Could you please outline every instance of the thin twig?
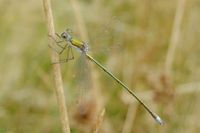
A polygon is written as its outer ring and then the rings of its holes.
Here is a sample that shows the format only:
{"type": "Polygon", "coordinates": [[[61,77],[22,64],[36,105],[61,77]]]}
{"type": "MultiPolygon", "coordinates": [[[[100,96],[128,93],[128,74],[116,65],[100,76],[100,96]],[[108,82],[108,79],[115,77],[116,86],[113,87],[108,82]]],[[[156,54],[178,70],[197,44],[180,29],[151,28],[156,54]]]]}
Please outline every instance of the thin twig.
{"type": "MultiPolygon", "coordinates": [[[[63,133],[70,133],[69,121],[68,120],[67,108],[66,106],[64,93],[62,79],[60,67],[61,66],[57,63],[58,64],[53,64],[53,72],[54,84],[56,93],[57,101],[59,108],[61,121],[63,133]]],[[[43,4],[45,16],[48,30],[48,35],[54,36],[55,33],[53,19],[51,7],[50,1],[48,0],[43,0],[43,4]]],[[[59,56],[58,55],[55,51],[51,50],[51,61],[53,62],[57,62],[59,60],[59,56]]],[[[53,41],[49,36],[49,45],[52,46],[54,42],[53,41]]]]}
{"type": "Polygon", "coordinates": [[[169,45],[170,45],[167,53],[165,65],[165,73],[170,76],[172,65],[174,58],[175,51],[179,40],[180,32],[180,27],[181,25],[184,12],[186,0],[178,0],[177,2],[177,6],[175,16],[173,25],[172,32],[169,45]]]}

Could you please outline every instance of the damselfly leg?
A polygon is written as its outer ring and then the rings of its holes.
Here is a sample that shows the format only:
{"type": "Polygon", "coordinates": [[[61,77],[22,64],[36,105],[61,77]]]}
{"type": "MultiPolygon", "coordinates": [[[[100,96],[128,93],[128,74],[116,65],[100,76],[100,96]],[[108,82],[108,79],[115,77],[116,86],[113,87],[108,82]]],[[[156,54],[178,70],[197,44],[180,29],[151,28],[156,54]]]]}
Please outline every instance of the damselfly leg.
{"type": "MultiPolygon", "coordinates": [[[[52,64],[63,63],[64,63],[74,59],[73,51],[71,46],[67,46],[67,54],[66,58],[61,60],[59,62],[55,62],[52,64]]],[[[63,52],[65,50],[64,48],[63,52]]]]}
{"type": "Polygon", "coordinates": [[[60,37],[61,36],[56,33],[55,34],[55,35],[61,40],[57,41],[53,36],[49,35],[49,37],[51,37],[53,39],[57,46],[59,46],[62,50],[58,52],[58,51],[51,46],[48,46],[51,48],[55,50],[56,50],[57,53],[62,54],[62,52],[66,49],[67,45],[67,44],[66,42],[64,46],[63,46],[59,44],[65,42],[65,40],[60,37]]]}
{"type": "Polygon", "coordinates": [[[68,62],[69,60],[73,60],[74,58],[73,50],[72,49],[71,45],[67,44],[70,42],[66,42],[59,34],[55,33],[55,35],[56,35],[58,39],[61,39],[57,41],[58,40],[53,37],[54,36],[49,35],[49,37],[51,37],[54,41],[56,43],[56,47],[57,45],[60,49],[59,51],[55,48],[49,45],[48,45],[49,47],[60,55],[66,50],[66,54],[67,54],[65,58],[66,59],[61,59],[61,60],[57,62],[53,62],[53,64],[68,62]],[[63,43],[63,45],[60,44],[63,43]]]}

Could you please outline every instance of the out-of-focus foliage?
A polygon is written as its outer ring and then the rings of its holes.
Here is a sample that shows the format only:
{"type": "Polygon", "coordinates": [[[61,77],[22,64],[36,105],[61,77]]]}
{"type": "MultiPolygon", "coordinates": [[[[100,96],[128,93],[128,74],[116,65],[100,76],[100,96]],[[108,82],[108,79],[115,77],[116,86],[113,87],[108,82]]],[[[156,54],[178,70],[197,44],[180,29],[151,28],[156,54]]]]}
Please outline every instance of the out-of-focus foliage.
{"type": "MultiPolygon", "coordinates": [[[[23,0],[19,1],[1,0],[0,3],[0,105],[0,133],[56,133],[61,132],[61,125],[59,119],[59,113],[52,81],[51,67],[47,37],[47,34],[43,10],[41,1],[31,1],[23,0]]],[[[177,2],[173,0],[142,0],[138,1],[134,0],[79,0],[78,3],[81,8],[81,14],[85,23],[89,39],[90,49],[95,58],[113,72],[129,86],[140,92],[155,91],[155,86],[160,85],[160,80],[159,76],[163,69],[169,44],[176,7],[177,2]]],[[[200,30],[199,26],[200,20],[200,0],[191,0],[186,2],[185,10],[180,30],[181,32],[177,48],[175,53],[171,80],[173,88],[176,90],[186,84],[191,84],[191,86],[186,86],[186,93],[174,94],[174,99],[167,98],[167,104],[155,95],[154,100],[149,101],[145,101],[148,105],[165,119],[166,123],[164,127],[159,127],[143,109],[139,106],[136,111],[132,126],[132,132],[145,133],[165,132],[178,133],[198,132],[200,128],[198,116],[200,115],[199,98],[199,88],[193,86],[200,83],[200,47],[199,43],[200,39],[200,30]]],[[[98,87],[102,93],[101,97],[104,102],[106,110],[100,133],[114,133],[121,132],[125,122],[127,112],[130,107],[123,99],[121,87],[97,68],[92,71],[98,78],[98,87]]],[[[52,7],[56,31],[59,33],[68,28],[73,29],[73,33],[81,39],[74,11],[69,1],[52,1],[52,7]]],[[[73,73],[75,60],[62,65],[62,71],[67,100],[67,105],[69,105],[70,123],[72,123],[72,133],[81,132],[80,126],[73,126],[74,121],[71,109],[75,98],[72,94],[77,93],[73,88],[73,73]]],[[[78,55],[76,52],[75,56],[77,59],[78,55]]],[[[163,94],[164,98],[168,96],[163,94]]]]}

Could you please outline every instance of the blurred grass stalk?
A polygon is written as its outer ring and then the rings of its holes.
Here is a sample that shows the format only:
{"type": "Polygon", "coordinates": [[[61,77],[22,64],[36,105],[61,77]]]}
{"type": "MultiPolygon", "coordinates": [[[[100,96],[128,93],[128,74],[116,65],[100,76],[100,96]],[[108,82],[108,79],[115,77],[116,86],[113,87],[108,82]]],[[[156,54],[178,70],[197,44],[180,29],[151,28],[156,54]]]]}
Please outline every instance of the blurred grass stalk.
{"type": "MultiPolygon", "coordinates": [[[[95,114],[91,117],[97,117],[94,115],[98,115],[100,116],[96,119],[93,120],[95,121],[91,123],[93,129],[94,126],[93,132],[94,131],[96,133],[98,132],[100,127],[103,120],[103,117],[105,112],[102,104],[101,93],[99,91],[99,86],[100,86],[97,79],[98,78],[98,74],[94,69],[93,65],[90,63],[89,62],[89,67],[91,70],[91,80],[92,86],[89,90],[92,92],[86,92],[90,94],[92,93],[92,97],[94,98],[90,99],[90,101],[93,101],[95,106],[94,105],[92,114],[95,114]],[[102,110],[103,108],[103,111],[99,111],[102,110]]],[[[87,28],[83,17],[81,13],[81,9],[80,4],[77,0],[70,0],[70,2],[73,8],[77,27],[78,27],[78,31],[80,32],[80,35],[82,39],[87,41],[88,43],[89,41],[89,40],[87,28]]]]}
{"type": "MultiPolygon", "coordinates": [[[[129,102],[128,105],[128,109],[126,114],[126,118],[125,118],[122,130],[122,133],[131,133],[132,129],[134,126],[133,124],[136,117],[137,107],[138,109],[138,104],[136,101],[135,103],[129,102]]],[[[131,76],[133,75],[133,71],[132,67],[133,65],[133,61],[130,61],[129,56],[129,54],[127,53],[123,55],[122,59],[127,62],[129,62],[129,66],[126,67],[126,69],[124,69],[123,74],[123,78],[126,82],[127,81],[128,84],[131,85],[132,80],[131,76]]],[[[133,99],[129,99],[132,100],[133,102],[133,99]]],[[[124,93],[126,92],[124,91],[123,91],[124,93]]]]}
{"type": "Polygon", "coordinates": [[[105,110],[105,108],[103,108],[103,109],[100,113],[95,124],[95,127],[93,133],[98,133],[99,131],[104,118],[105,110]]]}
{"type": "MultiPolygon", "coordinates": [[[[56,93],[57,101],[59,108],[61,121],[63,133],[70,133],[70,129],[68,117],[66,104],[65,101],[65,97],[63,87],[61,72],[60,68],[60,64],[54,64],[53,67],[53,74],[55,89],[56,93]]],[[[54,36],[55,34],[53,19],[51,7],[50,1],[48,0],[43,0],[43,5],[45,16],[47,26],[48,34],[49,35],[54,36]]],[[[59,61],[59,57],[57,53],[55,51],[51,50],[51,61],[53,62],[57,62],[59,61]]],[[[52,46],[54,42],[53,41],[49,36],[49,45],[52,46]]]]}
{"type": "Polygon", "coordinates": [[[81,38],[84,40],[90,41],[89,40],[88,36],[87,31],[84,20],[83,20],[80,10],[80,6],[78,2],[76,1],[78,0],[70,0],[70,2],[73,8],[75,17],[76,19],[77,25],[81,35],[81,38]]]}
{"type": "MultiPolygon", "coordinates": [[[[180,34],[180,27],[181,25],[184,12],[186,0],[177,0],[177,4],[174,21],[173,24],[172,31],[170,39],[169,46],[166,57],[165,65],[164,70],[164,75],[166,79],[166,81],[171,81],[171,71],[174,58],[176,47],[177,49],[177,46],[180,34]]],[[[128,103],[129,105],[125,121],[123,127],[122,132],[125,133],[130,133],[132,128],[135,117],[133,116],[136,114],[135,112],[137,108],[138,103],[133,104],[132,99],[130,99],[130,100],[128,103]]],[[[141,94],[141,98],[148,101],[149,100],[154,96],[153,92],[148,91],[150,92],[145,92],[141,94]]],[[[173,89],[170,87],[166,88],[166,86],[162,89],[173,89]]],[[[182,94],[182,90],[179,90],[178,93],[181,94],[182,94]]],[[[170,84],[171,87],[171,82],[166,82],[170,84]]],[[[129,77],[125,79],[129,79],[131,77],[127,76],[129,77]]],[[[127,77],[125,73],[124,76],[125,77],[127,77]]],[[[126,59],[125,57],[124,59],[126,59]]],[[[185,92],[184,90],[183,92],[185,92]]]]}
{"type": "Polygon", "coordinates": [[[171,71],[174,58],[175,52],[176,49],[178,44],[180,33],[180,28],[182,21],[183,15],[184,13],[186,0],[178,0],[177,2],[177,6],[175,16],[173,25],[172,32],[169,45],[169,48],[167,52],[166,60],[165,65],[165,75],[166,73],[168,77],[169,76],[171,75],[171,71]]]}

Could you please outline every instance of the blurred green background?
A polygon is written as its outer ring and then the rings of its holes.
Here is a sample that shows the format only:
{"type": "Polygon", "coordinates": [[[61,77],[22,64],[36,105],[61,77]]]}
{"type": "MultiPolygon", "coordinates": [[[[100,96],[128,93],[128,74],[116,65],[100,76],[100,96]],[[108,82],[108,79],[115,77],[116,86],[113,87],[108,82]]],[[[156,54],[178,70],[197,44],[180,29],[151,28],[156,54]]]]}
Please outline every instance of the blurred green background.
{"type": "MultiPolygon", "coordinates": [[[[76,12],[72,2],[68,0],[61,1],[52,1],[52,7],[56,32],[60,33],[68,28],[72,29],[74,35],[81,39],[81,28],[85,28],[84,33],[90,45],[90,49],[93,56],[116,75],[136,92],[141,99],[165,120],[165,126],[160,126],[154,122],[147,112],[140,106],[110,78],[95,66],[91,68],[91,75],[94,88],[100,93],[95,94],[96,101],[92,105],[91,109],[89,113],[94,112],[93,107],[105,108],[105,113],[99,128],[99,133],[116,133],[120,132],[127,133],[193,133],[200,131],[200,123],[199,119],[200,113],[199,101],[200,79],[200,30],[199,26],[200,22],[200,0],[185,0],[185,6],[179,7],[184,11],[183,16],[175,32],[180,33],[175,51],[173,56],[173,60],[170,77],[165,74],[165,68],[166,58],[169,48],[172,36],[174,22],[178,5],[176,0],[142,0],[138,1],[134,0],[82,0],[76,1],[76,6],[80,7],[80,14],[79,18],[83,20],[83,24],[78,20],[76,12]],[[97,103],[101,100],[101,105],[97,103]]],[[[53,81],[48,43],[48,39],[43,8],[42,1],[26,0],[17,1],[5,0],[1,0],[0,3],[0,110],[0,133],[57,133],[62,131],[59,113],[52,81],[53,81]]],[[[93,126],[95,122],[83,122],[75,119],[72,108],[76,107],[75,102],[77,90],[73,89],[74,85],[73,69],[77,59],[62,65],[62,72],[68,110],[70,118],[71,130],[73,133],[84,132],[92,132],[93,126]]],[[[98,112],[93,116],[95,121],[99,113],[98,112]]],[[[75,53],[75,59],[79,55],[75,53]]]]}

